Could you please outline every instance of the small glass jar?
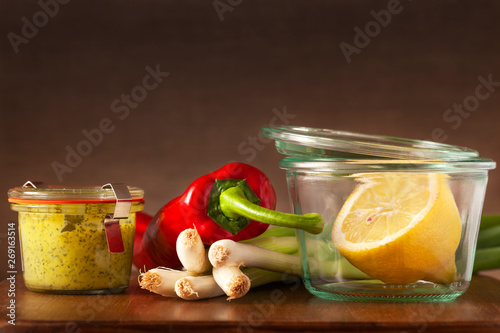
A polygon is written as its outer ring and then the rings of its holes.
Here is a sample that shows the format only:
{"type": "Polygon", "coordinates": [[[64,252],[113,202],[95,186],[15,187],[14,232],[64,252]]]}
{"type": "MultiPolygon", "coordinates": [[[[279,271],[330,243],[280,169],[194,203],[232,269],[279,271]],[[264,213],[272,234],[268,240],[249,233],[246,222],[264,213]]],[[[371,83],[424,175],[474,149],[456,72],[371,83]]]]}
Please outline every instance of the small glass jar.
{"type": "Polygon", "coordinates": [[[122,184],[107,184],[108,186],[73,187],[39,186],[35,187],[29,181],[30,186],[17,187],[9,190],[9,201],[13,210],[19,212],[19,228],[23,268],[23,275],[26,287],[31,291],[62,294],[88,294],[119,293],[128,287],[131,272],[135,227],[135,213],[143,209],[143,190],[135,187],[127,187],[122,184]]]}
{"type": "Polygon", "coordinates": [[[381,301],[438,301],[454,299],[466,291],[471,280],[476,244],[489,170],[496,166],[492,160],[479,158],[477,152],[464,148],[423,141],[373,136],[319,129],[282,127],[262,129],[263,135],[275,139],[278,151],[290,156],[280,160],[280,167],[285,170],[292,209],[295,214],[320,213],[325,221],[324,230],[317,236],[298,229],[297,233],[305,287],[313,294],[330,300],[381,301]]]}

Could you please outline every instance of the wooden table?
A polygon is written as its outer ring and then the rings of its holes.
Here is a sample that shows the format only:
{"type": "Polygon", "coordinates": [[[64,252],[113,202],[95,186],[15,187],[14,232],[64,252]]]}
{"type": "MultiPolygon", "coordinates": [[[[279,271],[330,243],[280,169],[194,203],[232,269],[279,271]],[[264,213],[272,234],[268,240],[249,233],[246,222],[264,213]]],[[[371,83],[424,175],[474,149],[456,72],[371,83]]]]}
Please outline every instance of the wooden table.
{"type": "Polygon", "coordinates": [[[159,296],[139,288],[136,280],[132,279],[127,291],[118,295],[88,296],[76,295],[51,295],[27,291],[19,274],[16,278],[16,326],[6,323],[9,281],[0,282],[1,307],[0,332],[90,332],[105,331],[136,332],[140,330],[170,332],[240,332],[244,333],[281,331],[290,332],[323,332],[327,331],[344,332],[500,332],[500,280],[485,276],[474,276],[470,288],[465,294],[454,301],[446,303],[376,303],[334,302],[317,298],[309,294],[300,283],[294,282],[273,284],[253,290],[243,298],[227,302],[224,297],[191,302],[159,296]]]}

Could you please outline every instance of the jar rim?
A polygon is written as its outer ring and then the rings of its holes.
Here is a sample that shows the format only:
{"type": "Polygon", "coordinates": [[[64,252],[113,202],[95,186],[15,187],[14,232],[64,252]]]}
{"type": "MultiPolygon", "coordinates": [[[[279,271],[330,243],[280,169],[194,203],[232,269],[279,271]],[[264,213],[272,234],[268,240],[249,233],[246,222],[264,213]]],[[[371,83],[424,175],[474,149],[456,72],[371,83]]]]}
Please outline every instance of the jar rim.
{"type": "Polygon", "coordinates": [[[441,172],[445,173],[454,172],[465,172],[484,171],[491,170],[496,168],[496,162],[490,159],[484,158],[477,158],[465,160],[417,160],[375,159],[356,159],[334,158],[312,158],[286,157],[280,161],[279,166],[283,169],[295,171],[320,172],[338,172],[342,171],[353,172],[378,172],[395,171],[418,172],[441,172]]]}
{"type": "MultiPolygon", "coordinates": [[[[103,188],[100,186],[63,186],[51,185],[42,188],[22,187],[11,188],[8,192],[8,201],[12,203],[31,203],[54,204],[76,204],[81,203],[85,204],[98,203],[112,203],[116,202],[116,197],[114,191],[109,188],[103,188]]],[[[140,188],[127,186],[131,196],[132,202],[143,201],[144,191],[140,188]]]]}

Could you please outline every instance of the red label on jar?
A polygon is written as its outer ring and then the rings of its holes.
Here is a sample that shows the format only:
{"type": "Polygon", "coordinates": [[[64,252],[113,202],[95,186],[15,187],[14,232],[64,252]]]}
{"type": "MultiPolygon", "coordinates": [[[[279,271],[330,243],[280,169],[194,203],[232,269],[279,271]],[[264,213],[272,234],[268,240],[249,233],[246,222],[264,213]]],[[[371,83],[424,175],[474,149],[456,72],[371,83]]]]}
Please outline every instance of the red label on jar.
{"type": "Polygon", "coordinates": [[[104,223],[105,225],[106,234],[109,251],[112,253],[119,253],[124,252],[124,248],[122,236],[120,227],[119,220],[115,219],[106,219],[104,223]]]}

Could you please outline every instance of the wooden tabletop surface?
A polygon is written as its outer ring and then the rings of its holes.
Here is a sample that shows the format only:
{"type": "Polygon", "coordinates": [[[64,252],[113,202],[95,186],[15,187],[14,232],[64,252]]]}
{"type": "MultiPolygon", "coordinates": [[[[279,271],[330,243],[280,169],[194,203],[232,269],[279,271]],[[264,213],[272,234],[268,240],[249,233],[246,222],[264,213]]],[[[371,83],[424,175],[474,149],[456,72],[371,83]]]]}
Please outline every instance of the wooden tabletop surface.
{"type": "Polygon", "coordinates": [[[308,293],[301,284],[296,281],[277,283],[254,289],[243,298],[229,302],[223,297],[191,302],[178,299],[161,297],[139,288],[136,280],[132,278],[129,288],[123,294],[98,296],[74,295],[53,295],[30,292],[24,286],[22,278],[19,274],[15,282],[15,297],[6,298],[10,287],[9,280],[0,283],[0,314],[0,332],[89,332],[108,331],[131,332],[143,331],[184,332],[272,332],[276,331],[297,332],[325,332],[329,331],[342,332],[372,331],[377,332],[500,332],[500,280],[487,276],[474,276],[469,290],[455,301],[444,303],[379,303],[337,302],[320,299],[308,293]],[[10,299],[15,299],[15,326],[8,323],[7,308],[10,299]]]}

